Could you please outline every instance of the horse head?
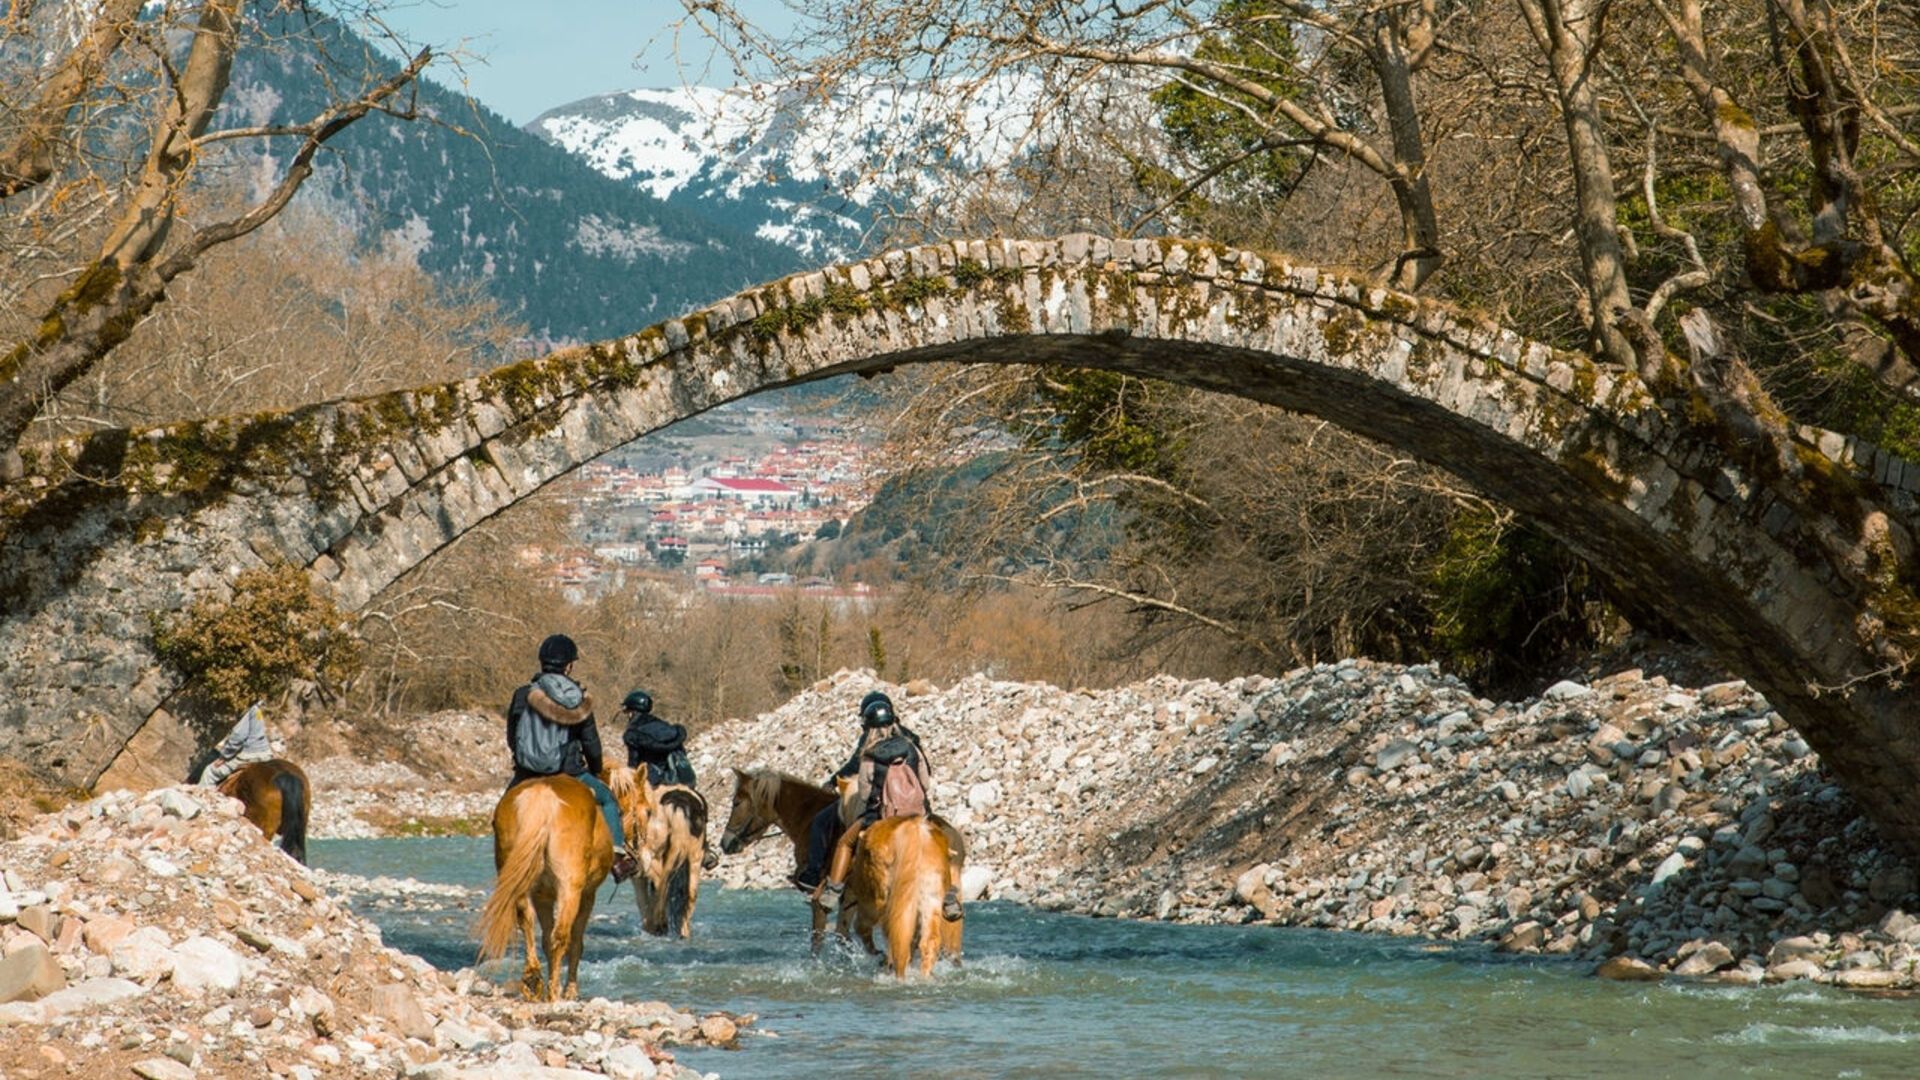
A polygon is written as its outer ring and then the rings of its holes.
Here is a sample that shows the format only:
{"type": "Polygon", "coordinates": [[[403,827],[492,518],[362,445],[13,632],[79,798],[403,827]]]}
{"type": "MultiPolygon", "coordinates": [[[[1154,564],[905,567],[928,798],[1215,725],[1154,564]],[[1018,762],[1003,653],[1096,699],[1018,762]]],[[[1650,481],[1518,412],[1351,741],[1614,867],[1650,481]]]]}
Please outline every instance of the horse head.
{"type": "Polygon", "coordinates": [[[731,809],[720,842],[721,851],[726,854],[734,854],[763,837],[777,822],[772,795],[772,785],[762,771],[746,771],[734,766],[733,771],[736,777],[731,809]]]}

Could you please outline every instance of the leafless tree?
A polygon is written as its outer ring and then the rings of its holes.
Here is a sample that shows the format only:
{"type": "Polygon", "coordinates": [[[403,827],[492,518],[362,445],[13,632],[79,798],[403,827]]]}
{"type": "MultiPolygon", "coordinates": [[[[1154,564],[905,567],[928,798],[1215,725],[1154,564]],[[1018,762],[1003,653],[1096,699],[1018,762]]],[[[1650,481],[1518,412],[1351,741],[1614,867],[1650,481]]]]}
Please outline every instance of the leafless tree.
{"type": "MultiPolygon", "coordinates": [[[[314,115],[295,122],[214,128],[237,52],[255,32],[244,0],[204,0],[151,7],[133,0],[74,0],[70,3],[14,5],[0,26],[0,46],[13,61],[0,81],[0,194],[9,209],[12,265],[4,285],[18,308],[35,313],[0,346],[0,481],[18,470],[17,446],[44,405],[125,342],[136,326],[213,250],[254,232],[288,207],[331,139],[372,112],[411,119],[410,87],[432,57],[424,48],[397,70],[381,76],[374,65],[344,65],[335,70],[337,97],[314,115]],[[259,196],[237,207],[208,208],[200,180],[210,163],[243,146],[265,147],[276,171],[259,196]]],[[[278,46],[315,51],[315,40],[295,36],[278,46]]],[[[255,5],[271,13],[281,4],[255,5]]]]}

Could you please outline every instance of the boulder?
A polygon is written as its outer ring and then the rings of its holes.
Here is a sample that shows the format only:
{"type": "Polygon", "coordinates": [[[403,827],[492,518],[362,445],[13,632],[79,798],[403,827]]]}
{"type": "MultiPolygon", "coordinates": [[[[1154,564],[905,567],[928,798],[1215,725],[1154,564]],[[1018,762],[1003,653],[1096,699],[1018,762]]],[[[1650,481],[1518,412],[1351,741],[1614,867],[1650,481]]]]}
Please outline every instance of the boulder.
{"type": "Polygon", "coordinates": [[[1778,940],[1767,953],[1767,963],[1770,968],[1793,960],[1811,960],[1817,962],[1825,957],[1828,948],[1805,936],[1797,936],[1778,940]]]}
{"type": "Polygon", "coordinates": [[[431,1044],[434,1038],[434,1027],[414,996],[404,985],[389,984],[374,988],[371,998],[371,1009],[374,1014],[387,1021],[395,1032],[406,1038],[416,1039],[431,1044]]]}
{"type": "Polygon", "coordinates": [[[719,1014],[712,1014],[700,1020],[699,1029],[702,1037],[712,1044],[720,1046],[727,1046],[733,1044],[739,1035],[736,1023],[729,1017],[719,1014]]]}
{"type": "Polygon", "coordinates": [[[244,965],[238,954],[219,941],[203,936],[193,936],[174,948],[173,983],[181,993],[194,996],[213,990],[231,993],[238,988],[245,973],[244,965]]]}
{"type": "Polygon", "coordinates": [[[975,865],[966,867],[961,876],[961,897],[963,902],[970,903],[986,898],[993,876],[992,870],[984,866],[975,865]]]}
{"type": "Polygon", "coordinates": [[[1726,945],[1716,941],[1710,941],[1691,954],[1676,967],[1674,974],[1687,977],[1701,977],[1718,971],[1735,963],[1736,957],[1726,945]]]}
{"type": "Polygon", "coordinates": [[[50,993],[39,1002],[49,1021],[71,1013],[95,1011],[119,1002],[139,997],[148,992],[138,984],[124,979],[110,978],[90,979],[50,993]]]}
{"type": "Polygon", "coordinates": [[[618,1080],[651,1080],[659,1071],[643,1047],[630,1043],[623,1043],[606,1052],[600,1063],[605,1074],[618,1080]]]}
{"type": "Polygon", "coordinates": [[[56,937],[58,918],[48,905],[40,904],[22,909],[16,917],[16,925],[34,934],[47,944],[52,944],[56,937]]]}
{"type": "Polygon", "coordinates": [[[105,916],[86,921],[82,937],[89,950],[99,955],[109,955],[113,947],[134,931],[135,925],[131,920],[116,916],[105,916]]]}
{"type": "Polygon", "coordinates": [[[1378,772],[1385,773],[1393,770],[1409,762],[1418,760],[1419,748],[1417,744],[1405,739],[1393,739],[1375,755],[1375,767],[1378,772]]]}
{"type": "Polygon", "coordinates": [[[141,927],[131,932],[110,949],[111,974],[149,984],[172,973],[174,960],[169,939],[163,931],[152,927],[141,927]]]}
{"type": "Polygon", "coordinates": [[[1640,959],[1623,955],[1613,957],[1605,961],[1596,969],[1595,974],[1600,978],[1618,981],[1653,982],[1662,980],[1663,974],[1640,959]]]}
{"type": "Polygon", "coordinates": [[[156,1057],[134,1063],[131,1067],[133,1073],[144,1080],[194,1080],[196,1074],[192,1068],[166,1057],[156,1057]]]}
{"type": "Polygon", "coordinates": [[[62,989],[66,985],[63,971],[42,942],[33,941],[0,959],[0,1004],[36,1001],[62,989]]]}

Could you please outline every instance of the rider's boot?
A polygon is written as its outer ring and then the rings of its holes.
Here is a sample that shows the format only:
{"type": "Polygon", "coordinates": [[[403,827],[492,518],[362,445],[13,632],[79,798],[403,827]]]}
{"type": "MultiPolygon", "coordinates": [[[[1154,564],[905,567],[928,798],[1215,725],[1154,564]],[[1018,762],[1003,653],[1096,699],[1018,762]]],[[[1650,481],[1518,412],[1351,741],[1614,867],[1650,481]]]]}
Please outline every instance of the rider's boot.
{"type": "Polygon", "coordinates": [[[611,868],[610,875],[616,884],[629,880],[636,873],[638,864],[636,858],[624,849],[616,850],[611,868]]]}
{"type": "Polygon", "coordinates": [[[830,912],[838,908],[845,890],[845,880],[850,870],[854,845],[860,830],[849,829],[835,848],[826,881],[815,896],[814,903],[823,910],[830,912]]]}

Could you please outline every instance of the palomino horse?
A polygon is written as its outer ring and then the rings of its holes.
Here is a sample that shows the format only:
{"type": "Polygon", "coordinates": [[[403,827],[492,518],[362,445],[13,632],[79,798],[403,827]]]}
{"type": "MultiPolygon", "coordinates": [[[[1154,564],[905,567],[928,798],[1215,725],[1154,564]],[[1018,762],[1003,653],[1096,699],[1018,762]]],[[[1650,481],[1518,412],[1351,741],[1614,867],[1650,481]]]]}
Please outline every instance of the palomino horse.
{"type": "MultiPolygon", "coordinates": [[[[835,803],[839,796],[833,791],[782,772],[766,769],[746,771],[734,768],[736,779],[732,805],[720,844],[722,852],[733,855],[766,835],[775,826],[792,842],[796,869],[807,863],[810,823],[819,811],[835,803]]],[[[953,827],[935,815],[928,819],[944,837],[952,883],[959,883],[965,855],[964,841],[953,827]]],[[[963,922],[941,922],[942,951],[958,957],[963,939],[963,922]]],[[[816,905],[812,907],[812,949],[817,953],[824,942],[827,914],[816,905]]],[[[847,904],[855,904],[854,890],[860,887],[857,874],[850,880],[847,904]]]]}
{"type": "Polygon", "coordinates": [[[526,952],[522,981],[523,993],[531,1000],[555,1001],[577,997],[577,974],[584,934],[595,903],[596,891],[611,870],[612,838],[591,790],[568,775],[530,779],[510,788],[497,804],[493,819],[497,880],[478,921],[481,961],[502,957],[516,928],[521,932],[526,952]],[[543,981],[533,933],[536,916],[542,932],[547,974],[543,981]],[[567,969],[563,986],[561,972],[563,960],[567,969]]]}
{"type": "Polygon", "coordinates": [[[244,765],[221,782],[216,790],[240,801],[244,807],[244,816],[263,831],[270,840],[278,834],[282,850],[302,864],[306,864],[306,834],[310,801],[308,780],[298,766],[281,758],[244,765]]]}
{"type": "MultiPolygon", "coordinates": [[[[869,952],[877,952],[871,935],[878,926],[887,937],[886,961],[895,978],[904,978],[917,940],[922,976],[930,976],[948,933],[941,910],[943,894],[949,884],[949,849],[945,831],[922,815],[887,817],[868,827],[861,837],[849,875],[847,893],[839,914],[838,929],[844,937],[850,925],[869,952]]],[[[838,780],[843,792],[851,787],[851,780],[838,780]]]]}
{"type": "Polygon", "coordinates": [[[681,785],[651,786],[638,769],[615,769],[608,780],[620,804],[631,850],[641,863],[635,881],[635,896],[645,933],[664,936],[670,929],[683,939],[689,938],[704,857],[708,810],[706,802],[694,789],[681,785]]]}

